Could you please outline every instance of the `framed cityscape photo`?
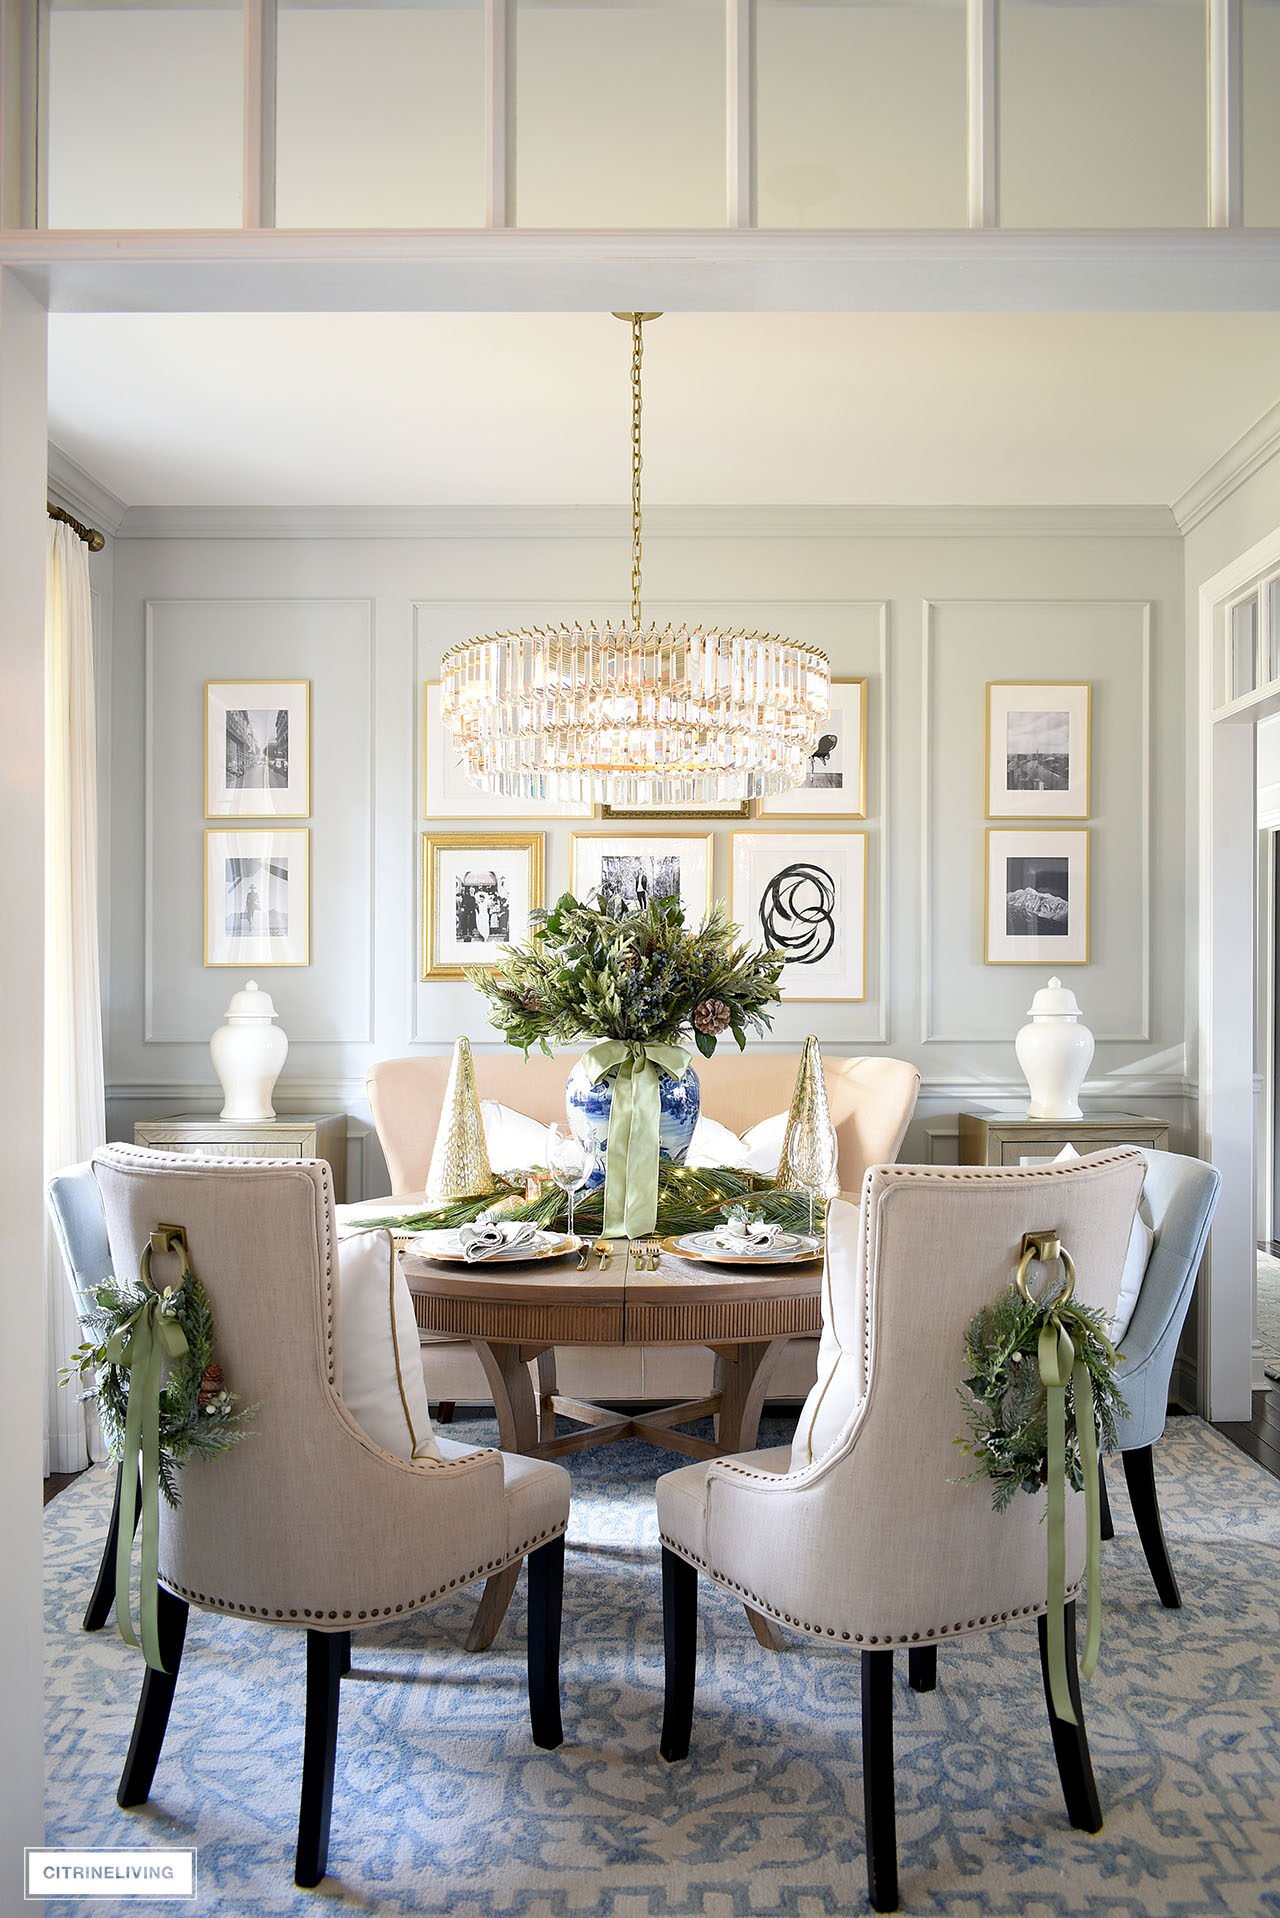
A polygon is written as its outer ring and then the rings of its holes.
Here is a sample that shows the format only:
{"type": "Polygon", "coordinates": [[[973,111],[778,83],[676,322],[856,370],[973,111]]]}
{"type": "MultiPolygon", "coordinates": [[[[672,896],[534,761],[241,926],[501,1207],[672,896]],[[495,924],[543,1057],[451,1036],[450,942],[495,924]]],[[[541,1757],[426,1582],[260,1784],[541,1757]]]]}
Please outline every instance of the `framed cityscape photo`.
{"type": "Polygon", "coordinates": [[[867,997],[867,833],[733,833],[731,916],[749,939],[788,955],[779,984],[783,1000],[860,1001],[867,997]]]}
{"type": "Polygon", "coordinates": [[[205,829],[205,966],[304,966],[309,964],[310,894],[308,828],[274,830],[205,829]]]}
{"type": "Polygon", "coordinates": [[[686,925],[700,927],[711,905],[713,842],[712,834],[622,835],[574,833],[571,841],[571,890],[576,898],[598,897],[601,902],[618,902],[629,910],[638,910],[659,897],[678,896],[684,909],[686,925]]]}
{"type": "Polygon", "coordinates": [[[310,812],[309,680],[236,680],[207,682],[205,689],[205,817],[306,817],[310,812]]]}
{"type": "Polygon", "coordinates": [[[992,682],[987,686],[987,817],[992,818],[1088,818],[1090,810],[1090,757],[1091,685],[1087,682],[992,682]]]}
{"type": "Polygon", "coordinates": [[[544,872],[544,834],[472,834],[422,835],[422,929],[420,978],[425,979],[462,979],[466,968],[496,963],[502,947],[526,940],[530,931],[530,913],[543,904],[544,872]]]}
{"type": "Polygon", "coordinates": [[[532,817],[539,819],[590,819],[595,815],[592,802],[512,799],[480,790],[466,777],[461,756],[454,747],[441,713],[441,688],[438,681],[426,681],[423,690],[422,723],[422,816],[426,819],[504,819],[532,817]]]}
{"type": "Polygon", "coordinates": [[[832,681],[830,711],[806,764],[805,777],[799,787],[756,801],[757,818],[866,818],[867,679],[832,681]]]}
{"type": "Polygon", "coordinates": [[[1088,829],[1027,827],[1019,829],[987,829],[986,839],[985,960],[987,964],[1030,964],[1060,966],[1089,962],[1089,833],[1088,829]]]}

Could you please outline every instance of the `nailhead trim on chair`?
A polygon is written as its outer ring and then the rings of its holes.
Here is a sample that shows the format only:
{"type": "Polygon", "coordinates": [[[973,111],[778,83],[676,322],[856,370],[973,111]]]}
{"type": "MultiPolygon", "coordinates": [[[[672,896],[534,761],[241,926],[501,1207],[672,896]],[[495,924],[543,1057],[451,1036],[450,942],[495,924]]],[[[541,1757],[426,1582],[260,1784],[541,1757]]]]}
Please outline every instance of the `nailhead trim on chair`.
{"type": "Polygon", "coordinates": [[[161,1571],[159,1577],[167,1589],[190,1602],[211,1610],[254,1617],[272,1622],[337,1621],[351,1620],[373,1622],[412,1612],[445,1594],[505,1568],[567,1529],[566,1524],[551,1527],[531,1536],[506,1556],[494,1559],[450,1580],[413,1600],[392,1606],[343,1611],[293,1607],[286,1611],[280,1608],[262,1607],[208,1595],[188,1588],[161,1571]]]}
{"type": "MultiPolygon", "coordinates": [[[[1038,1603],[1026,1606],[910,1633],[863,1634],[802,1620],[780,1610],[742,1584],[719,1573],[705,1560],[664,1533],[660,1533],[660,1542],[721,1587],[732,1592],[752,1608],[817,1639],[836,1639],[861,1645],[886,1647],[926,1642],[988,1629],[1047,1612],[1047,1603],[1038,1603]]],[[[1068,1602],[1078,1596],[1081,1587],[1077,1584],[1067,1589],[1065,1597],[1068,1602]]]]}

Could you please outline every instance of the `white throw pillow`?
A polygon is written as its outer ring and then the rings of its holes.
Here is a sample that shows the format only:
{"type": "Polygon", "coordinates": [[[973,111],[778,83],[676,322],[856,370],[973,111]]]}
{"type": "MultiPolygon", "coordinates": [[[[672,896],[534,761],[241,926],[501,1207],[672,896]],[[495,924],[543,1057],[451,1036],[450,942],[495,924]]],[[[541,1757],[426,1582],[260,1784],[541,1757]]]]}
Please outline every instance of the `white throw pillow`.
{"type": "Polygon", "coordinates": [[[730,1167],[773,1178],[781,1157],[789,1114],[784,1112],[760,1121],[739,1137],[726,1126],[700,1113],[686,1160],[688,1166],[705,1168],[730,1167]]]}
{"type": "Polygon", "coordinates": [[[365,1433],[385,1450],[405,1460],[441,1457],[432,1429],[420,1351],[420,1340],[412,1300],[388,1230],[371,1230],[341,1239],[338,1246],[339,1345],[340,1361],[339,1390],[348,1411],[365,1433]]]}
{"type": "MultiPolygon", "coordinates": [[[[1119,1346],[1131,1322],[1154,1244],[1154,1230],[1144,1196],[1140,1198],[1127,1250],[1116,1307],[1109,1329],[1109,1335],[1113,1344],[1119,1346]]],[[[1078,1159],[1081,1155],[1069,1142],[1057,1156],[1057,1162],[1078,1159]]]]}
{"type": "Polygon", "coordinates": [[[494,1171],[500,1172],[546,1165],[548,1156],[547,1141],[548,1126],[495,1100],[482,1100],[480,1109],[490,1165],[494,1171]]]}

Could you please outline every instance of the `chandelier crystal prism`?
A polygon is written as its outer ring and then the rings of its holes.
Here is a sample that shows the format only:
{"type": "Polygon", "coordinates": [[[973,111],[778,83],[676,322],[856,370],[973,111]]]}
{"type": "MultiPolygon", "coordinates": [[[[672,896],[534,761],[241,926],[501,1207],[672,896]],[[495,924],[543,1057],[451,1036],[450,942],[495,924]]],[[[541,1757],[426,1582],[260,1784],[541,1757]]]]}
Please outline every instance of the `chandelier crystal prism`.
{"type": "Polygon", "coordinates": [[[798,787],[830,707],[830,666],[823,652],[780,637],[718,628],[644,625],[641,608],[641,443],[643,324],[657,313],[625,313],[632,330],[632,559],[630,620],[526,629],[473,638],[448,650],[441,664],[442,715],[470,780],[482,790],[511,799],[601,802],[620,808],[674,808],[738,802],[798,787]]]}

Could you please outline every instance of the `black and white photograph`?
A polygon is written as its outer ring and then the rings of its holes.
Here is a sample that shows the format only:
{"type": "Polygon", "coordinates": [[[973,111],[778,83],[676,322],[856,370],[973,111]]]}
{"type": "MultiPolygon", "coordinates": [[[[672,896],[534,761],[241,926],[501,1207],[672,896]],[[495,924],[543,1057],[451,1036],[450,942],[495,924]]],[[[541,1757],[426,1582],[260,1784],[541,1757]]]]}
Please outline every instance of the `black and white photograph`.
{"type": "Polygon", "coordinates": [[[420,977],[424,979],[460,979],[468,967],[495,965],[503,947],[523,941],[529,935],[531,911],[543,904],[544,835],[492,833],[424,834],[422,840],[422,932],[420,977]]]}
{"type": "Polygon", "coordinates": [[[1034,818],[1083,819],[1089,815],[1091,688],[1090,683],[992,682],[987,686],[987,817],[992,818],[1034,818]]]}
{"type": "Polygon", "coordinates": [[[310,811],[310,681],[208,681],[205,690],[205,809],[207,817],[305,817],[310,811]]]}
{"type": "Polygon", "coordinates": [[[289,783],[289,714],[287,708],[231,708],[226,712],[224,747],[225,779],[227,791],[286,790],[289,783]]]}
{"type": "Polygon", "coordinates": [[[279,831],[206,830],[206,858],[205,965],[301,965],[309,963],[309,834],[304,828],[279,831]]]}
{"type": "Polygon", "coordinates": [[[462,945],[483,947],[508,943],[510,936],[510,905],[506,877],[499,869],[490,867],[465,870],[456,876],[454,884],[454,919],[456,940],[462,945]]]}
{"type": "Polygon", "coordinates": [[[578,899],[594,898],[618,906],[625,913],[641,910],[660,897],[678,897],[684,909],[686,925],[700,926],[711,904],[712,852],[713,842],[711,834],[620,835],[583,833],[571,836],[571,890],[578,899]]]}
{"type": "Polygon", "coordinates": [[[784,953],[786,961],[779,985],[784,1000],[859,1001],[866,998],[866,834],[860,832],[821,834],[738,832],[733,837],[731,916],[754,944],[784,953]]]}
{"type": "Polygon", "coordinates": [[[834,680],[831,689],[831,708],[807,757],[800,785],[757,802],[757,818],[858,817],[866,817],[867,680],[834,680]]]}
{"type": "Polygon", "coordinates": [[[1019,830],[987,829],[986,962],[990,964],[1050,962],[1055,965],[1087,962],[1089,933],[1089,832],[1080,828],[1030,828],[1019,830]]]}
{"type": "Polygon", "coordinates": [[[1050,709],[1042,711],[1013,710],[1008,713],[1006,725],[1006,789],[1011,792],[1056,792],[1068,790],[1070,783],[1070,715],[1064,710],[1050,709]]]}

